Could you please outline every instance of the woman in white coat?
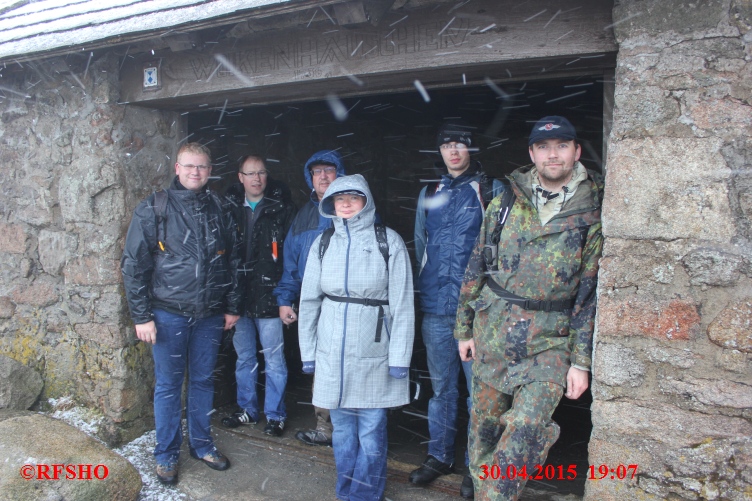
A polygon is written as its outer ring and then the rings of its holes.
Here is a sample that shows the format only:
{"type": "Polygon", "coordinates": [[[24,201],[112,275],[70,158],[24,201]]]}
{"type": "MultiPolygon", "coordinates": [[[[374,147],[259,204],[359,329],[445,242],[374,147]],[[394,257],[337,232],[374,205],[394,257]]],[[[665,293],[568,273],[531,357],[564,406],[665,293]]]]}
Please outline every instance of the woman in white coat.
{"type": "Polygon", "coordinates": [[[367,182],[360,174],[338,178],[329,186],[319,206],[320,214],[333,220],[334,232],[320,236],[311,246],[301,291],[299,322],[299,338],[304,372],[315,373],[313,405],[330,409],[333,428],[333,444],[337,473],[336,495],[339,500],[381,501],[385,489],[387,456],[386,409],[409,403],[407,372],[411,360],[414,332],[413,286],[409,257],[403,241],[395,231],[374,225],[375,208],[367,182]]]}

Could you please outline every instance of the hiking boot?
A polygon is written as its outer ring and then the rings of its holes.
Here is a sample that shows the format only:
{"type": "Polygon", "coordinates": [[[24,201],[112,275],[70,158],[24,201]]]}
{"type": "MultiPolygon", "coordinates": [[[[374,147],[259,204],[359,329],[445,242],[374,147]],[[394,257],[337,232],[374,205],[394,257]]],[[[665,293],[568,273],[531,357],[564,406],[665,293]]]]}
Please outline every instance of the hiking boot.
{"type": "Polygon", "coordinates": [[[460,489],[460,494],[462,498],[469,499],[474,499],[474,486],[472,477],[468,474],[469,475],[465,475],[462,481],[460,489]]]}
{"type": "Polygon", "coordinates": [[[319,430],[309,430],[307,431],[298,431],[294,437],[308,445],[312,445],[331,446],[332,442],[331,436],[328,436],[323,432],[319,430]]]}
{"type": "Polygon", "coordinates": [[[254,425],[258,423],[258,417],[252,414],[249,414],[246,410],[242,410],[222,419],[222,423],[225,427],[232,428],[236,428],[242,425],[254,425]]]}
{"type": "Polygon", "coordinates": [[[199,457],[195,450],[191,448],[190,453],[193,458],[201,460],[210,468],[219,471],[223,471],[230,468],[230,460],[214,447],[207,454],[202,457],[199,457]]]}
{"type": "Polygon", "coordinates": [[[454,472],[454,465],[441,462],[429,454],[421,466],[421,467],[411,472],[409,479],[410,483],[417,485],[425,485],[431,482],[440,476],[454,472]]]}
{"type": "Polygon", "coordinates": [[[156,469],[156,475],[160,483],[167,485],[175,485],[178,481],[178,465],[176,461],[171,461],[167,463],[157,464],[156,469]]]}
{"type": "Polygon", "coordinates": [[[268,420],[268,421],[263,431],[265,434],[278,437],[282,435],[284,427],[284,421],[268,420]]]}

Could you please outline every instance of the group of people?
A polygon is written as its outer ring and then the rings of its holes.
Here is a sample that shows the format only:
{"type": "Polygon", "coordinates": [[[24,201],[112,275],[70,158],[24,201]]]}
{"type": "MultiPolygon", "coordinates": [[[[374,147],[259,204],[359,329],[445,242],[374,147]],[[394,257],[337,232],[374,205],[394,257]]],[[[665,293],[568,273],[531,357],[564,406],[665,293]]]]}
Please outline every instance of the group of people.
{"type": "Polygon", "coordinates": [[[525,478],[486,478],[481,474],[493,465],[530,470],[543,463],[560,430],[551,417],[562,395],[575,400],[587,389],[592,345],[598,264],[602,246],[600,215],[603,179],[579,162],[581,151],[574,126],[565,118],[551,115],[536,122],[528,139],[532,165],[515,170],[506,180],[492,179],[471,156],[474,147],[472,129],[456,122],[444,124],[437,135],[439,181],[423,187],[418,198],[415,227],[416,278],[402,237],[381,223],[367,181],[359,174],[347,176],[340,155],[331,149],[317,152],[305,163],[304,172],[311,191],[310,200],[297,212],[286,186],[270,177],[262,156],[249,155],[239,160],[238,182],[222,198],[206,188],[212,170],[210,150],[193,142],[180,147],[171,188],[153,194],[136,207],[126,240],[121,266],[126,294],[138,339],[152,344],[155,372],[156,475],[162,483],[176,484],[182,433],[182,384],[188,370],[186,413],[191,455],[216,470],[228,470],[231,461],[215,447],[210,431],[214,369],[223,330],[235,329],[233,343],[238,356],[236,370],[238,411],[221,421],[229,427],[259,423],[257,337],[266,368],[265,434],[281,436],[287,418],[284,399],[287,377],[282,326],[297,322],[303,372],[312,374],[316,427],[295,434],[305,444],[333,446],[337,472],[336,497],[342,500],[383,500],[387,461],[387,409],[409,404],[409,371],[415,331],[414,283],[423,315],[422,333],[433,392],[427,415],[430,438],[426,459],[408,480],[421,486],[454,471],[460,366],[468,384],[470,420],[465,462],[471,472],[463,478],[460,495],[472,499],[517,499],[525,484],[525,478]]]}

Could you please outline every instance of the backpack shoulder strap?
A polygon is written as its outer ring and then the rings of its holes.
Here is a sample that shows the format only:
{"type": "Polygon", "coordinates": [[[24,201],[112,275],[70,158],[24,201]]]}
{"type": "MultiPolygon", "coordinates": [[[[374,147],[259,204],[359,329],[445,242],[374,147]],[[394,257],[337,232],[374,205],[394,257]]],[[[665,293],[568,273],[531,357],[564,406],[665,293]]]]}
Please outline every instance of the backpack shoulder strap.
{"type": "Polygon", "coordinates": [[[494,191],[493,187],[495,178],[489,176],[484,173],[480,178],[479,183],[481,199],[484,210],[486,209],[494,197],[494,191]]]}
{"type": "Polygon", "coordinates": [[[325,254],[330,242],[332,236],[334,232],[334,227],[330,227],[322,232],[319,247],[319,256],[320,262],[325,254]]]}
{"type": "Polygon", "coordinates": [[[166,209],[168,201],[168,195],[167,191],[163,189],[155,192],[155,211],[158,240],[158,244],[161,250],[165,251],[166,231],[166,209]],[[162,227],[162,235],[159,239],[159,228],[162,227]]]}
{"type": "Polygon", "coordinates": [[[501,202],[497,218],[496,225],[487,243],[494,245],[498,244],[500,240],[500,236],[510,211],[516,199],[516,196],[509,182],[505,178],[503,181],[505,188],[501,198],[501,202]]]}
{"type": "MultiPolygon", "coordinates": [[[[386,230],[386,227],[380,223],[374,223],[374,229],[379,249],[379,250],[383,257],[388,271],[389,261],[389,248],[386,230]]],[[[319,259],[322,260],[327,250],[335,228],[331,227],[325,230],[321,235],[319,246],[319,259]]]]}
{"type": "Polygon", "coordinates": [[[376,238],[379,249],[384,259],[386,264],[387,272],[389,267],[389,246],[387,237],[386,226],[380,223],[374,224],[374,229],[376,234],[376,238]]]}

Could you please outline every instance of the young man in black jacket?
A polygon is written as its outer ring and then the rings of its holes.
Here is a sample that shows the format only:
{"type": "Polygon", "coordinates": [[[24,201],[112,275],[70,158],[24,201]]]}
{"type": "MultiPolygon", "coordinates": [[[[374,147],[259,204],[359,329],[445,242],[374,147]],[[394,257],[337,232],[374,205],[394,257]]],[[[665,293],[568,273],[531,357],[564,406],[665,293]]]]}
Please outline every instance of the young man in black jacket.
{"type": "Polygon", "coordinates": [[[175,166],[176,176],[169,189],[155,193],[139,204],[130,223],[121,263],[125,291],[138,339],[152,344],[155,375],[154,409],[157,441],[154,452],[157,464],[156,473],[161,483],[174,484],[178,479],[178,457],[182,440],[181,418],[182,412],[181,394],[186,369],[189,374],[186,409],[191,455],[216,470],[227,470],[231,463],[214,445],[210,432],[210,420],[214,391],[213,373],[223,330],[232,328],[239,319],[241,296],[237,274],[240,261],[237,228],[232,216],[222,205],[220,198],[206,188],[212,168],[209,149],[197,143],[187,143],[180,148],[175,166]]]}
{"type": "Polygon", "coordinates": [[[270,178],[263,158],[258,155],[248,155],[240,159],[238,175],[240,182],[229,189],[227,195],[241,233],[242,247],[241,255],[243,264],[240,275],[245,291],[242,314],[236,326],[233,342],[237,355],[236,372],[238,412],[222,420],[224,425],[233,428],[243,424],[256,424],[259,419],[259,405],[256,387],[258,376],[256,337],[260,338],[264,356],[266,381],[264,411],[267,421],[264,431],[267,435],[281,436],[286,418],[284,398],[288,374],[284,354],[283,326],[273,291],[283,273],[283,243],[296,212],[285,184],[270,178]]]}

